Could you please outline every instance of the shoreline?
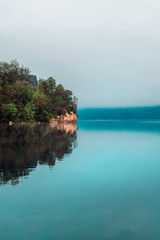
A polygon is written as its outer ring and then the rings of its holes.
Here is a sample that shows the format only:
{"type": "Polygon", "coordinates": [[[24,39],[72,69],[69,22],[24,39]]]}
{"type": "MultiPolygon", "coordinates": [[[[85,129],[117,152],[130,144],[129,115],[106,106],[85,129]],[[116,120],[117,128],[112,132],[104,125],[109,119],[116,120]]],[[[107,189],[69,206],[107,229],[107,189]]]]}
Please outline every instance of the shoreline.
{"type": "Polygon", "coordinates": [[[43,125],[48,126],[52,128],[57,128],[55,129],[62,131],[63,133],[63,131],[68,134],[72,134],[76,132],[78,130],[77,123],[78,122],[63,122],[55,121],[53,122],[19,122],[13,123],[15,122],[9,123],[0,123],[1,126],[4,125],[4,127],[11,126],[11,127],[16,125],[20,127],[21,126],[27,127],[32,126],[30,127],[34,126],[33,127],[40,125],[43,125]]]}
{"type": "Polygon", "coordinates": [[[0,124],[6,124],[10,125],[17,124],[39,124],[43,123],[44,125],[44,123],[51,124],[66,124],[64,123],[69,124],[69,123],[73,124],[77,124],[77,121],[78,115],[77,115],[72,112],[70,113],[66,113],[65,115],[57,116],[57,118],[52,118],[47,122],[35,122],[37,121],[29,122],[16,122],[12,121],[6,122],[0,122],[0,124]]]}

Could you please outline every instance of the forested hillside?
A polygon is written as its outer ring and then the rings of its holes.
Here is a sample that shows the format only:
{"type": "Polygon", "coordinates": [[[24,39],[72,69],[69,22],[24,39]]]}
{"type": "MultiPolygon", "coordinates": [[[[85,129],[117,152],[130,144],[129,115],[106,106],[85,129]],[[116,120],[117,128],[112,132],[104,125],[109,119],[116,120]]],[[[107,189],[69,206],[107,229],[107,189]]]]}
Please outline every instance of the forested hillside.
{"type": "Polygon", "coordinates": [[[29,121],[38,121],[42,122],[49,121],[50,118],[53,118],[63,114],[72,112],[76,113],[77,109],[77,99],[70,90],[64,88],[61,84],[57,85],[56,81],[52,76],[47,79],[39,79],[38,85],[34,87],[34,80],[31,73],[29,69],[19,65],[19,64],[15,59],[9,63],[5,62],[0,62],[0,122],[7,122],[12,121],[16,122],[29,121]]]}

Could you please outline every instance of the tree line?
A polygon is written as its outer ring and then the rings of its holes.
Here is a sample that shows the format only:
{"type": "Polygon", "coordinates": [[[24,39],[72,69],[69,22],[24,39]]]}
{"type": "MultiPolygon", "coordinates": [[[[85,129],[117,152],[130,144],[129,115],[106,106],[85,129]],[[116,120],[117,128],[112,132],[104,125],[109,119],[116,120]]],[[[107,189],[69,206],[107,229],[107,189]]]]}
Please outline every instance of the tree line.
{"type": "Polygon", "coordinates": [[[7,122],[11,121],[18,122],[28,122],[33,121],[46,122],[50,120],[50,118],[55,118],[59,115],[72,112],[76,113],[77,109],[77,99],[70,90],[64,88],[62,84],[56,84],[56,81],[52,76],[47,79],[39,79],[38,85],[34,87],[34,80],[32,77],[31,71],[27,68],[20,65],[15,59],[10,62],[0,62],[0,122],[7,122]]]}

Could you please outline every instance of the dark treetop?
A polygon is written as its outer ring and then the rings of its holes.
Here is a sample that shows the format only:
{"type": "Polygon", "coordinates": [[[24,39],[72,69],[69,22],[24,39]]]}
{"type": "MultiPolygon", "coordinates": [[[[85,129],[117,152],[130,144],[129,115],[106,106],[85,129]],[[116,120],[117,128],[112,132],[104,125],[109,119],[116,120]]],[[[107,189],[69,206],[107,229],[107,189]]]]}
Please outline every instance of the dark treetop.
{"type": "Polygon", "coordinates": [[[31,73],[29,69],[19,65],[19,64],[15,59],[9,63],[5,62],[0,62],[0,122],[10,122],[8,121],[21,122],[23,121],[28,122],[35,121],[44,122],[59,115],[72,112],[76,113],[77,109],[77,99],[70,90],[65,89],[61,84],[57,85],[54,78],[50,77],[47,80],[43,79],[39,79],[38,84],[39,85],[35,84],[35,79],[31,73]]]}

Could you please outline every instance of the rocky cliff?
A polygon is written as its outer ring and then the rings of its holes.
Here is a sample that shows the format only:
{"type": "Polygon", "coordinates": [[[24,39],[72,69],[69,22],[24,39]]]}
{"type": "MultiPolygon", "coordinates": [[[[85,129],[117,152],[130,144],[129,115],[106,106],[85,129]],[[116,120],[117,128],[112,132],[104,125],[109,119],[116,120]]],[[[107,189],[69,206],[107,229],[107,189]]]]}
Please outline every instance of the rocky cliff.
{"type": "Polygon", "coordinates": [[[78,116],[72,112],[70,113],[66,113],[65,115],[57,116],[56,120],[55,118],[50,119],[50,123],[58,122],[63,123],[77,123],[77,118],[78,116]]]}

